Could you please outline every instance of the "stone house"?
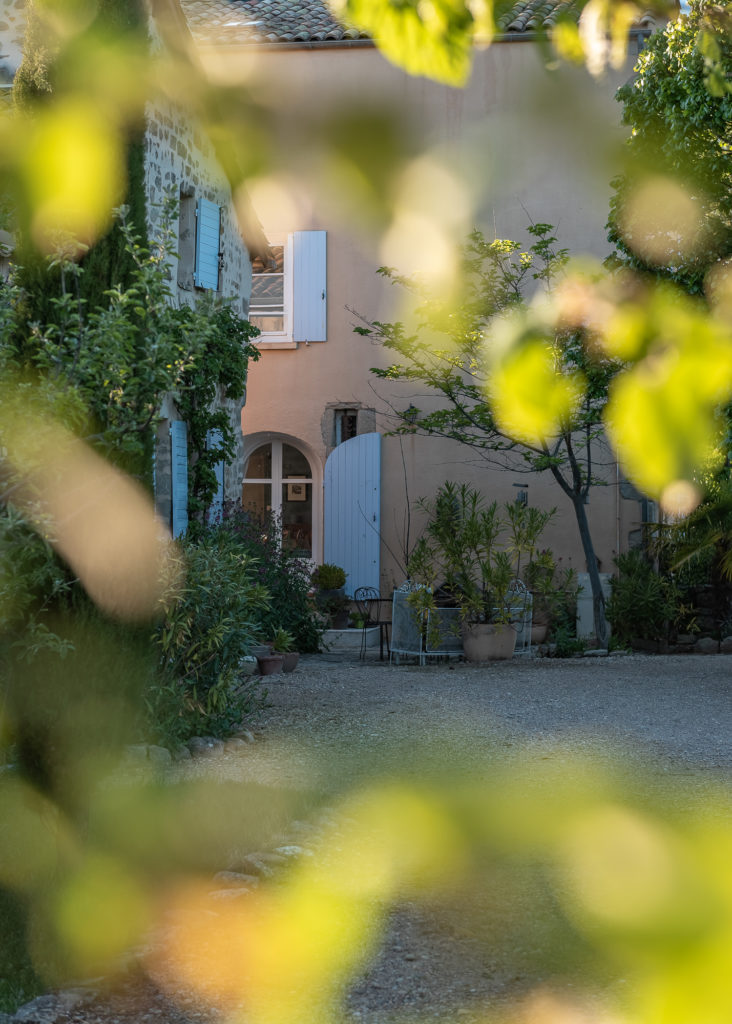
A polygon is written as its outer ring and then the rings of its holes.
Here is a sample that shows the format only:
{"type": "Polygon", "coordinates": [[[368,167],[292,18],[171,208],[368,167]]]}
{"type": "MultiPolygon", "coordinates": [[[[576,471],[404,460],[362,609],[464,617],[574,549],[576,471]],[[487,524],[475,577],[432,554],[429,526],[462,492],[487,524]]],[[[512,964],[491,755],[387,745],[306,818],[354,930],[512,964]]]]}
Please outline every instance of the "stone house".
{"type": "MultiPolygon", "coordinates": [[[[434,171],[435,186],[425,190],[430,216],[448,229],[482,227],[490,237],[523,238],[528,221],[556,224],[561,245],[573,252],[605,256],[610,176],[605,156],[623,141],[615,89],[629,76],[635,56],[654,23],[648,18],[633,28],[626,67],[595,81],[583,68],[547,69],[547,51],[536,45],[536,31],[550,31],[559,12],[579,14],[575,4],[520,0],[507,12],[492,46],[477,52],[470,80],[463,91],[408,75],[386,61],[371,40],[340,24],[321,0],[179,0],[204,63],[226,79],[260,83],[279,133],[306,146],[308,138],[322,122],[366,124],[365,113],[409,137],[415,157],[404,177],[404,229],[385,238],[368,223],[380,214],[355,166],[323,166],[311,178],[294,142],[289,177],[252,188],[252,197],[276,259],[266,266],[255,261],[251,316],[262,329],[260,361],[252,368],[248,400],[242,416],[246,463],[241,495],[245,506],[280,512],[286,538],[306,556],[346,567],[349,588],[372,584],[386,594],[403,580],[409,502],[432,494],[445,479],[470,482],[500,503],[526,497],[532,505],[560,509],[544,540],[567,565],[584,572],[585,566],[572,508],[547,474],[533,475],[482,465],[456,442],[410,435],[401,439],[388,436],[396,411],[407,409],[415,395],[374,382],[368,368],[386,364],[384,352],[353,332],[356,311],[372,319],[399,319],[396,290],[375,275],[383,263],[402,271],[420,244],[402,245],[411,225],[426,213],[410,183],[420,170],[434,171]],[[364,195],[363,216],[343,213],[330,194],[340,173],[364,195]]],[[[602,571],[611,571],[613,558],[631,543],[649,512],[607,451],[602,472],[606,486],[594,489],[588,511],[602,571]]],[[[390,139],[377,133],[361,149],[365,164],[390,139]]],[[[378,158],[367,165],[378,178],[378,158]]],[[[429,235],[422,251],[433,254],[429,235]]]]}
{"type": "MultiPolygon", "coordinates": [[[[233,209],[230,185],[214,156],[210,143],[174,106],[149,103],[146,109],[144,140],[144,182],[149,236],[153,237],[160,222],[166,197],[171,194],[179,200],[178,257],[171,260],[170,273],[174,304],[190,304],[206,292],[233,300],[232,309],[243,318],[248,315],[251,286],[251,254],[264,252],[267,243],[255,218],[249,217],[245,239],[233,209]]],[[[155,456],[155,495],[157,511],[177,537],[187,526],[187,432],[172,394],[163,399],[155,456]]],[[[25,24],[23,0],[7,0],[0,23],[0,102],[9,102],[14,74],[21,62],[25,24]]],[[[219,490],[214,503],[240,497],[245,451],[241,440],[233,463],[218,468],[219,490]]],[[[240,440],[242,402],[220,399],[240,440]]],[[[6,231],[0,237],[0,271],[12,248],[12,240],[6,231]]],[[[153,18],[149,27],[153,46],[161,45],[153,18]]],[[[176,6],[175,0],[166,0],[164,6],[176,6]]]]}

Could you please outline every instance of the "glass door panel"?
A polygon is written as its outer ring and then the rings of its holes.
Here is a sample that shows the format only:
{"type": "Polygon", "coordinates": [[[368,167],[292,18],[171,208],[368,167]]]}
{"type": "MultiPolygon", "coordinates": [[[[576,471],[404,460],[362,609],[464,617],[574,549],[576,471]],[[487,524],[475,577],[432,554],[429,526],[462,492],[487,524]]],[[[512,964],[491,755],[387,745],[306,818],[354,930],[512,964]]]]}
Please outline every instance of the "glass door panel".
{"type": "Polygon", "coordinates": [[[283,545],[304,559],[312,557],[312,483],[304,481],[299,482],[283,482],[282,489],[282,527],[283,545]]]}
{"type": "Polygon", "coordinates": [[[242,490],[242,505],[244,510],[261,519],[265,519],[272,509],[272,485],[269,483],[244,483],[242,490]]]}

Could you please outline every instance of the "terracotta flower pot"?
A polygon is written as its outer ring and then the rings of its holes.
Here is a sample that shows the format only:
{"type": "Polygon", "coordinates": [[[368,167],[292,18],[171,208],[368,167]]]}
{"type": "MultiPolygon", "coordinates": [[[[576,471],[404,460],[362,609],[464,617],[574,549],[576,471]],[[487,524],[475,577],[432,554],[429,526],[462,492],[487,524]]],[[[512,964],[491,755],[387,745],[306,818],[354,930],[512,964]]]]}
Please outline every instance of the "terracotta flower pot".
{"type": "Polygon", "coordinates": [[[539,623],[532,625],[531,634],[531,644],[534,645],[540,644],[545,641],[548,630],[548,625],[539,623]]]}
{"type": "Polygon", "coordinates": [[[491,624],[479,623],[466,626],[463,632],[463,647],[465,656],[468,661],[476,662],[511,659],[514,653],[516,640],[516,632],[511,624],[491,624]]]}
{"type": "Polygon", "coordinates": [[[270,675],[279,673],[283,671],[284,655],[280,654],[271,653],[266,655],[257,655],[257,659],[260,675],[270,675]]]}

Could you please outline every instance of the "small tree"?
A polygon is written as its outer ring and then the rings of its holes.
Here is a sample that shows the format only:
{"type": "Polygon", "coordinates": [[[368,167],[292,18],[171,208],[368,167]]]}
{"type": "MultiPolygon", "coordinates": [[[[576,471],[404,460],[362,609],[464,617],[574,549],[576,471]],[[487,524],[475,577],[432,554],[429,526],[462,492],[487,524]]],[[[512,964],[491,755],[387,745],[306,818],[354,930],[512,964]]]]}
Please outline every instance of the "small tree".
{"type": "Polygon", "coordinates": [[[572,503],[592,588],[595,632],[598,642],[604,645],[608,638],[604,598],[596,555],[585,506],[592,485],[598,482],[595,472],[602,433],[601,416],[618,363],[587,351],[580,330],[547,330],[526,316],[525,287],[532,279],[548,286],[566,263],[567,251],[557,249],[550,224],[535,224],[528,229],[536,241],[524,250],[519,243],[503,240],[488,242],[480,231],[474,231],[460,253],[464,292],[459,303],[432,298],[417,280],[398,276],[391,268],[381,268],[380,273],[417,294],[416,329],[410,334],[403,323],[366,322],[355,331],[378,341],[398,359],[386,368],[371,368],[378,379],[418,384],[426,389],[426,396],[439,399],[438,407],[428,412],[412,406],[400,419],[393,433],[417,432],[444,437],[469,446],[493,463],[530,472],[548,472],[572,503]],[[513,342],[507,347],[503,344],[510,332],[513,342]]]}

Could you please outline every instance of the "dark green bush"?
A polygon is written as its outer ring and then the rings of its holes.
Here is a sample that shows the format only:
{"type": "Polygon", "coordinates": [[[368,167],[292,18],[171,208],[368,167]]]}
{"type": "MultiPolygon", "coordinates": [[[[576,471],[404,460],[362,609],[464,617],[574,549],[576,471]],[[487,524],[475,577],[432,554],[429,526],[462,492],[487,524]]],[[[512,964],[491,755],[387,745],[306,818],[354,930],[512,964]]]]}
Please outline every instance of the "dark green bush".
{"type": "Polygon", "coordinates": [[[0,926],[3,938],[0,944],[0,1013],[12,1013],[22,1004],[32,999],[43,991],[43,986],[35,971],[26,943],[27,911],[20,896],[0,886],[0,926]]]}
{"type": "Polygon", "coordinates": [[[632,550],[616,558],[615,563],[619,571],[619,576],[611,580],[611,596],[607,606],[607,615],[616,640],[626,642],[634,638],[650,640],[668,639],[679,608],[679,597],[676,586],[671,579],[656,572],[642,552],[638,550],[632,550]]]}

